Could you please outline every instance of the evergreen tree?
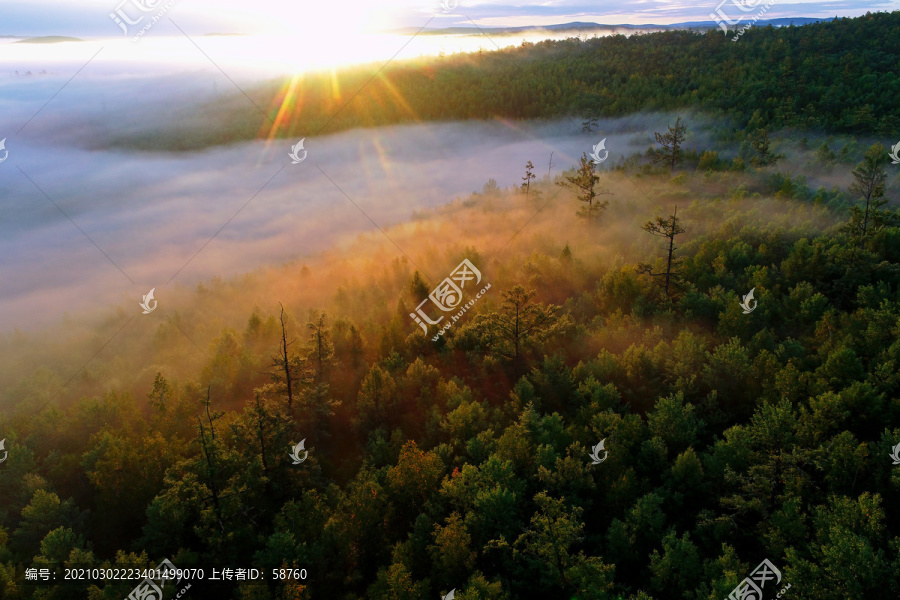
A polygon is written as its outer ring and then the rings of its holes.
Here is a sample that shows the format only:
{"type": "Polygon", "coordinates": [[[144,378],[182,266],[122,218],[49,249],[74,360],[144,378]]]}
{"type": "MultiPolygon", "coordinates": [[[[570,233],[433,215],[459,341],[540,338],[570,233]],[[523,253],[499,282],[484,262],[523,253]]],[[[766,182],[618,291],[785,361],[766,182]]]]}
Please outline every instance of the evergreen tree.
{"type": "Polygon", "coordinates": [[[679,115],[674,126],[669,126],[667,132],[663,133],[655,132],[654,136],[657,144],[661,146],[654,154],[653,159],[654,163],[668,165],[670,169],[670,172],[674,172],[676,165],[682,161],[684,154],[682,146],[686,136],[687,126],[681,122],[681,118],[679,115]]]}
{"type": "Polygon", "coordinates": [[[583,153],[578,170],[571,175],[564,175],[565,182],[556,182],[560,186],[565,187],[575,192],[577,199],[584,204],[577,211],[578,216],[592,222],[598,222],[600,217],[609,204],[608,200],[599,201],[598,196],[603,195],[612,195],[608,192],[598,192],[595,188],[599,180],[599,176],[594,171],[593,163],[586,153],[583,153]]]}
{"type": "Polygon", "coordinates": [[[775,154],[771,152],[769,148],[770,144],[768,130],[766,127],[758,130],[751,135],[750,139],[751,145],[757,154],[750,160],[754,166],[761,167],[773,165],[779,160],[784,158],[785,154],[775,154]]]}
{"type": "Polygon", "coordinates": [[[864,244],[866,238],[882,228],[885,224],[888,215],[886,211],[880,209],[888,202],[884,197],[887,174],[884,169],[887,158],[883,145],[876,143],[866,152],[864,160],[852,172],[855,181],[850,185],[849,191],[856,197],[861,199],[861,205],[851,207],[851,217],[848,228],[852,235],[859,237],[860,247],[864,244]]]}
{"type": "Polygon", "coordinates": [[[526,165],[525,170],[525,174],[523,178],[523,183],[521,186],[522,191],[524,191],[526,195],[526,200],[529,196],[530,190],[530,182],[536,177],[533,172],[534,167],[531,161],[529,160],[526,165]]]}

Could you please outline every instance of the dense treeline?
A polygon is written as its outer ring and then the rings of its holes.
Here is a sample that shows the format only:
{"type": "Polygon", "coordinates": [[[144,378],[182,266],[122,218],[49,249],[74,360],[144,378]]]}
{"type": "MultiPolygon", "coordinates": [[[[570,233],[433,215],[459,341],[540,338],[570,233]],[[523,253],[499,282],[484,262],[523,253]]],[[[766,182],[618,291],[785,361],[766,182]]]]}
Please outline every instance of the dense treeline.
{"type": "Polygon", "coordinates": [[[435,61],[408,61],[355,68],[333,73],[311,74],[247,91],[268,114],[268,120],[241,95],[204,106],[204,115],[215,116],[216,127],[197,127],[195,115],[174,121],[169,129],[118,139],[115,144],[144,149],[190,149],[268,136],[306,137],[356,127],[420,121],[500,118],[525,119],[576,116],[614,117],[645,111],[690,109],[725,118],[738,130],[748,124],[758,110],[761,120],[772,127],[822,128],[836,133],[894,135],[900,130],[900,77],[896,58],[900,53],[900,12],[894,11],[795,27],[750,29],[735,44],[718,30],[701,33],[680,31],[579,40],[547,41],[502,51],[451,56],[435,61]]]}
{"type": "MultiPolygon", "coordinates": [[[[781,570],[795,600],[895,597],[900,593],[900,521],[892,508],[900,499],[900,467],[891,466],[890,449],[900,443],[900,233],[897,209],[884,206],[885,149],[868,150],[847,189],[811,191],[799,177],[688,152],[673,170],[656,156],[635,156],[617,171],[596,176],[652,194],[660,212],[634,215],[645,230],[616,215],[645,205],[613,198],[602,212],[574,214],[581,188],[555,202],[557,187],[526,175],[522,193],[492,186],[432,218],[458,227],[474,214],[494,214],[501,223],[513,206],[553,213],[539,235],[550,239],[509,257],[493,255],[505,239],[488,248],[454,247],[423,262],[431,276],[398,258],[370,286],[351,279],[338,286],[326,311],[258,310],[246,315],[242,331],[222,326],[215,315],[194,316],[219,329],[199,370],[179,380],[160,373],[185,360],[173,343],[186,330],[197,336],[186,318],[159,325],[149,352],[158,371],[139,402],[110,375],[106,393],[36,411],[49,377],[39,370],[3,397],[16,406],[0,421],[11,455],[0,468],[0,595],[6,598],[123,598],[133,586],[126,583],[35,588],[21,583],[24,568],[63,564],[154,565],[167,556],[177,565],[303,567],[310,577],[304,582],[240,586],[236,598],[437,598],[455,588],[457,598],[722,599],[765,557],[781,570]],[[480,267],[492,290],[435,343],[408,316],[433,286],[465,257],[480,267]],[[614,229],[633,239],[647,263],[604,257],[614,229]],[[588,451],[603,439],[608,459],[593,465],[588,451]],[[309,456],[297,466],[288,454],[303,439],[309,456]],[[746,315],[740,299],[753,288],[758,305],[746,315]],[[663,268],[675,274],[663,289],[651,274],[663,268]],[[583,239],[573,250],[559,232],[583,239]],[[676,247],[678,261],[664,261],[667,249],[676,247]]],[[[222,597],[222,588],[204,581],[190,591],[194,598],[222,597]]],[[[563,185],[584,180],[574,168],[557,180],[563,185]]],[[[303,267],[303,286],[313,286],[317,273],[303,267]]]]}

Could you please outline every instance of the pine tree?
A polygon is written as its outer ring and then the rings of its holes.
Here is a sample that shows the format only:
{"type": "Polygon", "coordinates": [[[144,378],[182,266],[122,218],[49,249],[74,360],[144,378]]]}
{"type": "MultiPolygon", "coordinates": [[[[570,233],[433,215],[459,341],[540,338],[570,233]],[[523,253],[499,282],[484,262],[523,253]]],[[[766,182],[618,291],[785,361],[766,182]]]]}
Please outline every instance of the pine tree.
{"type": "Polygon", "coordinates": [[[849,186],[849,191],[861,199],[861,206],[855,206],[851,208],[851,219],[847,226],[851,234],[860,238],[860,247],[864,242],[866,237],[881,229],[885,225],[887,214],[881,209],[888,201],[884,198],[885,188],[885,183],[887,175],[883,167],[887,160],[883,144],[875,143],[866,153],[864,159],[852,172],[855,181],[849,186]]]}
{"type": "Polygon", "coordinates": [[[529,160],[526,165],[525,170],[525,175],[522,179],[523,183],[521,186],[522,191],[524,191],[526,195],[526,200],[529,196],[530,192],[530,181],[536,178],[533,172],[533,163],[529,160]]]}
{"type": "Polygon", "coordinates": [[[676,166],[683,158],[683,153],[682,146],[686,136],[686,125],[682,124],[680,115],[676,121],[674,127],[668,126],[668,132],[664,133],[657,132],[654,134],[656,142],[662,147],[655,152],[653,160],[655,164],[668,164],[672,173],[676,166]]]}
{"type": "Polygon", "coordinates": [[[666,269],[663,273],[653,273],[650,264],[640,263],[637,268],[638,272],[646,274],[653,278],[664,277],[663,282],[666,298],[670,297],[670,287],[675,281],[677,277],[677,261],[674,257],[674,251],[678,248],[674,247],[675,236],[685,232],[684,228],[679,225],[677,215],[677,205],[673,213],[668,219],[658,216],[655,223],[649,220],[641,228],[652,235],[666,238],[668,242],[666,269]]]}
{"type": "Polygon", "coordinates": [[[210,491],[210,497],[212,501],[216,520],[221,530],[225,532],[225,524],[222,516],[221,495],[218,479],[220,468],[216,463],[216,458],[218,454],[218,445],[214,423],[218,419],[224,416],[225,412],[216,412],[210,413],[210,388],[207,388],[207,395],[204,405],[208,424],[205,428],[199,416],[197,417],[199,437],[201,448],[206,464],[206,483],[210,491]]]}
{"type": "Polygon", "coordinates": [[[578,170],[572,175],[564,175],[565,182],[557,182],[557,185],[571,189],[575,192],[578,200],[587,205],[580,207],[577,213],[578,217],[593,221],[598,220],[601,215],[608,205],[608,199],[601,202],[596,198],[600,195],[613,195],[609,192],[597,192],[595,188],[600,177],[594,172],[593,163],[586,153],[583,153],[578,170]]]}
{"type": "Polygon", "coordinates": [[[322,385],[326,367],[330,364],[333,357],[333,347],[330,330],[326,325],[326,315],[322,312],[317,318],[314,311],[310,311],[310,320],[307,326],[310,333],[308,338],[309,346],[309,350],[307,360],[314,366],[315,374],[315,382],[317,386],[322,385]]]}
{"type": "Polygon", "coordinates": [[[413,273],[412,279],[409,284],[409,291],[413,299],[417,302],[427,296],[430,290],[418,270],[413,273]]]}
{"type": "Polygon", "coordinates": [[[773,165],[779,160],[786,156],[783,154],[775,154],[770,151],[770,145],[768,129],[764,128],[756,131],[750,138],[750,142],[757,155],[751,159],[751,163],[755,166],[759,167],[773,165]]]}

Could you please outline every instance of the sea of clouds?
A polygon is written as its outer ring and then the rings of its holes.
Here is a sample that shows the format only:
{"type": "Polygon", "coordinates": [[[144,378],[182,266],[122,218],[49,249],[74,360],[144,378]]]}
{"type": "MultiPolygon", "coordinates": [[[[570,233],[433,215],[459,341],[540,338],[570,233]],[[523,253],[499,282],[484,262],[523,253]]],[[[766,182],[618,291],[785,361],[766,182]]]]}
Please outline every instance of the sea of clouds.
{"type": "MultiPolygon", "coordinates": [[[[151,134],[166,124],[173,111],[194,111],[200,120],[205,102],[223,93],[243,97],[237,88],[254,85],[253,73],[237,70],[227,76],[214,64],[131,62],[98,56],[86,65],[98,46],[72,43],[65,60],[3,61],[0,46],[0,139],[6,138],[7,160],[0,165],[0,330],[29,329],[58,321],[62,316],[131,299],[136,304],[149,289],[188,285],[216,276],[224,277],[322,252],[356,235],[408,221],[415,211],[438,206],[480,189],[490,177],[503,187],[520,185],[526,161],[533,160],[537,176],[546,176],[551,151],[556,175],[605,136],[611,163],[629,153],[646,150],[649,127],[662,127],[666,116],[601,122],[601,131],[585,135],[578,120],[532,123],[494,121],[422,124],[349,131],[305,140],[307,159],[295,166],[288,155],[295,140],[262,140],[215,147],[196,152],[132,152],[110,146],[112,140],[151,134]]],[[[268,124],[260,113],[260,127],[268,124]]]]}

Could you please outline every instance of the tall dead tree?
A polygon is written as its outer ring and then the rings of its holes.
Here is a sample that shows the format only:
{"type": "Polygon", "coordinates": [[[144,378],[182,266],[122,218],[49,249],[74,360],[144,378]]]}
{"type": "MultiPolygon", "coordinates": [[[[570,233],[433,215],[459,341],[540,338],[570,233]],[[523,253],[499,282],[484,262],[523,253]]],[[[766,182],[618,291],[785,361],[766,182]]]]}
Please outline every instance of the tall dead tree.
{"type": "Polygon", "coordinates": [[[217,520],[221,530],[225,531],[220,502],[220,492],[217,481],[217,472],[214,460],[216,440],[215,435],[214,421],[221,417],[225,413],[210,413],[210,387],[208,387],[205,405],[206,413],[208,421],[208,430],[204,428],[202,421],[197,416],[199,431],[199,439],[201,444],[201,448],[207,463],[207,476],[213,505],[217,520]]]}
{"type": "Polygon", "coordinates": [[[288,399],[288,407],[292,409],[293,401],[293,383],[297,378],[292,371],[292,360],[288,354],[288,347],[296,341],[287,342],[286,335],[286,329],[283,304],[279,303],[281,307],[280,318],[282,333],[282,337],[280,351],[280,355],[273,358],[273,367],[276,371],[271,373],[273,380],[277,380],[283,376],[286,387],[288,399]]]}
{"type": "Polygon", "coordinates": [[[674,257],[674,252],[678,249],[674,246],[675,236],[685,232],[684,228],[680,226],[677,216],[677,205],[673,213],[667,218],[657,216],[655,222],[649,221],[642,226],[643,230],[655,236],[662,237],[668,240],[667,248],[666,267],[665,271],[660,273],[653,273],[650,265],[646,263],[638,264],[637,271],[648,275],[653,278],[663,278],[663,285],[666,297],[670,298],[670,286],[677,277],[677,261],[674,257]]]}

